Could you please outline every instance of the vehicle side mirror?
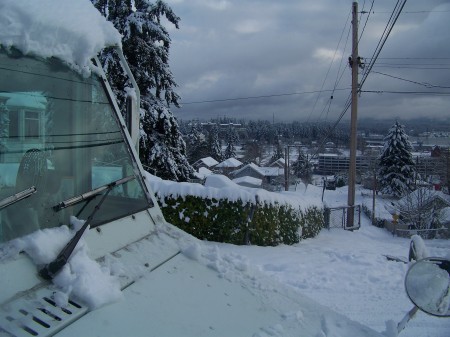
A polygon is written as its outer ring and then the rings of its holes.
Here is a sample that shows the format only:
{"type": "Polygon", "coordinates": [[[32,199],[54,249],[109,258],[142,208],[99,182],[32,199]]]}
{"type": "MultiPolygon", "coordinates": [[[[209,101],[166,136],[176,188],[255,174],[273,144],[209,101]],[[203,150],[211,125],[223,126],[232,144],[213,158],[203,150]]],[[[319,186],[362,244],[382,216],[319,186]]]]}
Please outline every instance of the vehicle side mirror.
{"type": "Polygon", "coordinates": [[[407,294],[411,301],[421,310],[431,315],[443,317],[450,317],[450,260],[439,258],[425,258],[413,264],[408,271],[405,280],[405,286],[407,294]]]}

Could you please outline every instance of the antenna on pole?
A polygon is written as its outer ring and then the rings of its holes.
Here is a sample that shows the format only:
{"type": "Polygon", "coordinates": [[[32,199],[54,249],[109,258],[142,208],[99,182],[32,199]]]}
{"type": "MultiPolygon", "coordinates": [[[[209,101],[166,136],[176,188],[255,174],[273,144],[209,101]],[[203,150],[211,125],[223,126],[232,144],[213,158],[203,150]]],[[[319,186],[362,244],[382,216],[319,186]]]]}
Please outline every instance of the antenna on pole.
{"type": "Polygon", "coordinates": [[[354,225],[354,216],[355,194],[356,166],[357,131],[357,104],[358,82],[358,68],[360,59],[358,55],[358,3],[356,0],[352,5],[352,54],[349,61],[352,71],[352,91],[351,114],[350,146],[349,170],[348,183],[348,202],[347,227],[352,228],[354,225]]]}

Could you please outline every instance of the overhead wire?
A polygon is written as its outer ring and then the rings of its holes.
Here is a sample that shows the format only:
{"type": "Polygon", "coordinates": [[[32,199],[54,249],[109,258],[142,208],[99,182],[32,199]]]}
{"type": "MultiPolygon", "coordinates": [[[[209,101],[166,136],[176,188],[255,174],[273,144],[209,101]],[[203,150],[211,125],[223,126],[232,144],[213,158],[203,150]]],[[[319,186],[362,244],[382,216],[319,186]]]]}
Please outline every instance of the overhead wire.
{"type": "Polygon", "coordinates": [[[427,91],[399,91],[381,90],[363,90],[360,92],[369,93],[373,93],[382,94],[386,93],[391,94],[404,94],[423,95],[430,95],[445,96],[449,96],[450,92],[445,92],[433,91],[435,92],[427,91]]]}
{"type": "Polygon", "coordinates": [[[185,102],[181,102],[182,105],[196,104],[211,103],[220,102],[235,101],[242,100],[257,99],[277,97],[288,96],[308,94],[311,94],[323,92],[331,92],[339,90],[339,91],[344,90],[348,90],[351,88],[339,88],[335,89],[324,89],[320,90],[308,91],[288,93],[274,94],[254,96],[248,96],[231,98],[219,99],[207,100],[199,101],[185,102]]]}
{"type": "Polygon", "coordinates": [[[407,79],[400,77],[384,73],[375,71],[371,71],[374,73],[378,74],[392,78],[415,84],[423,86],[429,88],[450,88],[450,86],[444,86],[436,85],[425,82],[420,82],[412,80],[407,79]]]}
{"type": "MultiPolygon", "coordinates": [[[[365,12],[369,14],[366,16],[366,20],[365,22],[362,30],[359,37],[358,42],[358,44],[363,35],[368,21],[372,12],[373,7],[374,3],[374,0],[372,0],[371,6],[368,12],[365,12]]],[[[362,15],[364,11],[365,13],[364,9],[364,5],[363,8],[361,12],[361,16],[362,15]]]]}
{"type": "Polygon", "coordinates": [[[375,50],[368,66],[363,73],[362,78],[359,84],[359,90],[361,90],[363,85],[367,79],[367,78],[371,71],[389,36],[403,9],[405,5],[407,0],[403,0],[400,4],[400,0],[398,0],[390,17],[381,37],[375,50]]]}
{"type": "Polygon", "coordinates": [[[345,52],[347,49],[347,47],[351,31],[351,27],[349,24],[346,41],[344,45],[343,51],[337,72],[336,77],[336,79],[331,94],[320,115],[319,116],[318,121],[320,120],[326,108],[328,107],[326,115],[325,120],[329,117],[328,116],[334,96],[335,91],[338,90],[337,87],[339,84],[347,68],[343,67],[345,57],[344,59],[345,52]]]}
{"type": "MultiPolygon", "coordinates": [[[[407,0],[402,0],[402,3],[398,0],[393,10],[384,30],[376,47],[370,62],[367,68],[364,68],[364,73],[363,73],[361,82],[359,84],[358,92],[361,92],[362,87],[367,78],[371,71],[378,57],[397,20],[405,5],[407,0]]],[[[350,94],[342,111],[339,117],[322,141],[322,145],[326,140],[332,133],[348,110],[351,105],[352,98],[350,94]]],[[[318,153],[314,154],[317,155],[318,153]]]]}
{"type": "MultiPolygon", "coordinates": [[[[336,47],[331,61],[324,79],[322,83],[321,88],[320,90],[322,90],[328,77],[330,71],[335,58],[342,40],[343,34],[344,36],[345,29],[348,23],[351,16],[351,12],[349,12],[345,23],[340,36],[338,43],[336,47]]],[[[320,97],[320,92],[319,90],[319,94],[317,96],[311,111],[307,119],[307,123],[309,121],[311,117],[314,112],[315,108],[320,97]]]]}

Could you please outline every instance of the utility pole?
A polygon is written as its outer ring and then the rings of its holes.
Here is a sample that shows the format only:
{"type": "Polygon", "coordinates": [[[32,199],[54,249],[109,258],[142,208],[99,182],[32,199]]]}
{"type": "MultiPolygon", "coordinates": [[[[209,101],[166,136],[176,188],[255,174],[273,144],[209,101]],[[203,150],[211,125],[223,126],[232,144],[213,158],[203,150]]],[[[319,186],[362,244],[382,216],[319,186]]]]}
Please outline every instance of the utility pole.
{"type": "Polygon", "coordinates": [[[349,162],[348,193],[348,200],[347,227],[354,227],[354,216],[355,194],[356,166],[357,131],[357,105],[358,83],[358,69],[359,65],[358,46],[358,2],[354,1],[352,5],[352,53],[350,61],[352,72],[352,90],[351,113],[350,155],[349,162]]]}
{"type": "Polygon", "coordinates": [[[289,146],[286,146],[285,149],[285,162],[284,169],[285,187],[285,191],[289,191],[289,153],[289,146]]]}

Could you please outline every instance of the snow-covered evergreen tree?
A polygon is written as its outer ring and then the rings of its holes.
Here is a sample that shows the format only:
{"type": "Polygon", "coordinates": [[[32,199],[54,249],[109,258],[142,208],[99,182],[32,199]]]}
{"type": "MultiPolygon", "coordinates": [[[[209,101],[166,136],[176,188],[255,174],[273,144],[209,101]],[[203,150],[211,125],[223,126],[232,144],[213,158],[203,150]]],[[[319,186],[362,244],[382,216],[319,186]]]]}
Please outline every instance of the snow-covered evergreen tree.
{"type": "Polygon", "coordinates": [[[227,145],[224,154],[225,159],[231,158],[235,158],[236,156],[236,149],[235,147],[238,141],[239,140],[238,135],[234,127],[229,127],[228,132],[227,130],[226,143],[227,145]]]}
{"type": "MultiPolygon", "coordinates": [[[[151,172],[165,179],[180,181],[186,181],[193,171],[186,157],[186,146],[179,129],[178,123],[170,109],[171,104],[178,108],[179,97],[174,90],[176,83],[169,68],[169,50],[171,41],[167,30],[161,23],[162,17],[177,28],[180,19],[165,2],[158,0],[153,3],[148,0],[91,0],[101,13],[107,17],[123,36],[122,42],[123,51],[141,92],[141,120],[140,159],[144,166],[151,172]]],[[[104,69],[107,74],[119,103],[119,107],[124,111],[127,88],[130,86],[117,58],[111,50],[106,50],[101,57],[104,69]]]]}
{"type": "Polygon", "coordinates": [[[207,143],[203,133],[201,131],[198,124],[192,124],[191,129],[187,137],[187,150],[188,158],[190,163],[194,163],[199,159],[207,157],[209,154],[208,147],[208,143],[207,143]]]}
{"type": "Polygon", "coordinates": [[[219,138],[219,131],[217,125],[214,125],[210,130],[208,133],[208,138],[207,143],[208,141],[209,155],[220,163],[223,159],[223,155],[222,153],[221,144],[219,138]]]}
{"type": "Polygon", "coordinates": [[[379,158],[379,169],[378,176],[380,177],[379,181],[380,191],[385,194],[389,194],[400,197],[412,190],[414,185],[415,171],[415,167],[411,152],[412,151],[412,147],[404,130],[403,126],[396,122],[391,128],[386,136],[383,150],[379,158]]]}
{"type": "Polygon", "coordinates": [[[292,169],[296,177],[301,179],[305,184],[306,185],[312,182],[312,166],[310,161],[308,157],[300,150],[299,149],[299,154],[298,158],[291,166],[292,169]]]}

